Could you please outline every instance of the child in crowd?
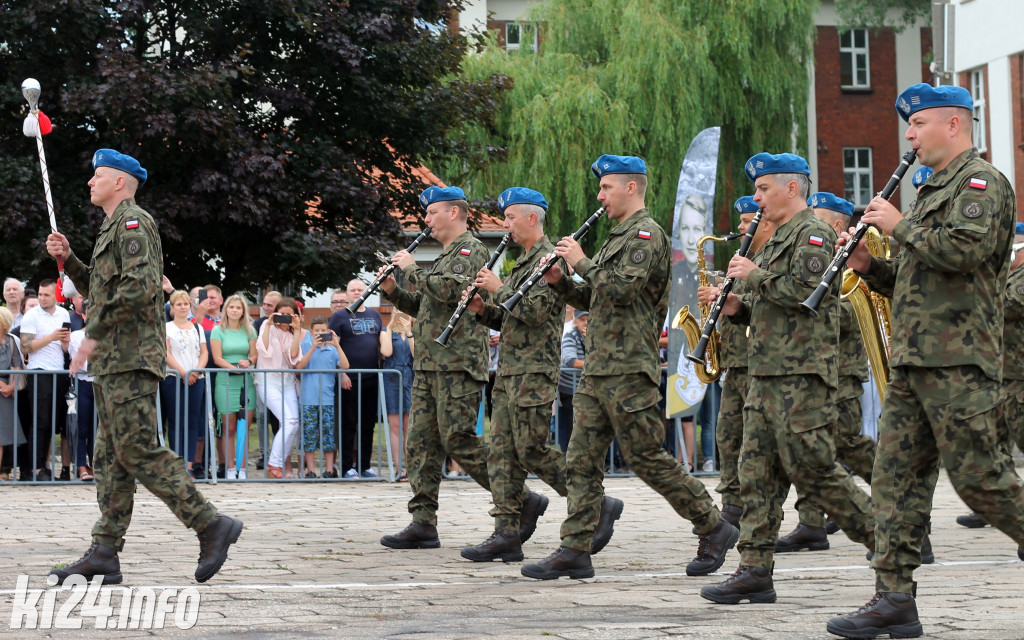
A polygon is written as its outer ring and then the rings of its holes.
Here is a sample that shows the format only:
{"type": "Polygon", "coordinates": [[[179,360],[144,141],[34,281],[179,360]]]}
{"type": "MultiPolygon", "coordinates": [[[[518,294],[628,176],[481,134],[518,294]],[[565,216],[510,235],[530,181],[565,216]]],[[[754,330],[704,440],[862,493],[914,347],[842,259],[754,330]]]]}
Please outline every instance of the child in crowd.
{"type": "MultiPolygon", "coordinates": [[[[337,448],[334,404],[336,373],[302,373],[300,379],[300,398],[306,478],[316,478],[315,465],[315,453],[322,443],[324,461],[323,478],[337,478],[338,474],[334,469],[334,461],[337,448]]],[[[332,369],[347,369],[349,365],[347,357],[341,348],[336,334],[328,329],[328,319],[323,316],[315,316],[311,322],[311,331],[305,335],[300,346],[302,356],[294,368],[315,370],[332,369]]]]}

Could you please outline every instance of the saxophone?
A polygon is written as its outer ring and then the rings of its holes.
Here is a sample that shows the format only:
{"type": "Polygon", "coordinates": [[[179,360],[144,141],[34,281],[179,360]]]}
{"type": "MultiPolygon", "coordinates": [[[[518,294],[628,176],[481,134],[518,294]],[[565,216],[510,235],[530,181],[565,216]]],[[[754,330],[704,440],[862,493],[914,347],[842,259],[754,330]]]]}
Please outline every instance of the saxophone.
{"type": "MultiPolygon", "coordinates": [[[[698,304],[700,316],[699,322],[691,312],[688,305],[684,305],[677,314],[672,323],[672,328],[682,328],[691,350],[696,346],[701,337],[703,324],[707,321],[711,306],[698,304]]],[[[719,379],[721,373],[718,354],[720,346],[720,336],[715,329],[705,351],[703,364],[694,368],[699,380],[705,384],[709,384],[719,379]]],[[[704,235],[697,242],[698,285],[706,287],[711,285],[709,274],[714,273],[706,268],[704,245],[707,241],[718,242],[728,242],[743,235],[736,233],[721,237],[710,235],[704,235]]]]}
{"type": "MultiPolygon", "coordinates": [[[[870,289],[852,269],[847,269],[844,273],[840,295],[851,302],[864,342],[873,375],[880,398],[884,400],[889,377],[889,364],[891,328],[891,301],[886,297],[870,289]]],[[[875,257],[890,258],[889,239],[871,226],[865,235],[864,240],[869,251],[875,257]]]]}

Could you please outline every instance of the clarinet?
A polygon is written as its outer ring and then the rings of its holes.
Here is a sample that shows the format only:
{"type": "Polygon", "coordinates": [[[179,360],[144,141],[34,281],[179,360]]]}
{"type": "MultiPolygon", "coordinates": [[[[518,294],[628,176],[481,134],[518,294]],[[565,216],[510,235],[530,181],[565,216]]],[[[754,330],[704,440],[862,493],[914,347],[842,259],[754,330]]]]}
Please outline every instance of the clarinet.
{"type": "MultiPolygon", "coordinates": [[[[705,353],[722,311],[723,306],[735,282],[736,278],[726,278],[719,295],[713,303],[708,312],[708,316],[702,328],[701,335],[693,350],[685,357],[691,361],[703,365],[705,361],[705,353]]],[[[741,245],[736,255],[746,257],[749,252],[753,239],[764,212],[759,208],[742,238],[741,245]]]]}
{"type": "MultiPolygon", "coordinates": [[[[350,314],[355,315],[357,311],[375,291],[379,288],[383,281],[395,271],[397,267],[393,264],[389,264],[382,273],[375,278],[360,297],[346,308],[350,314]]],[[[429,237],[431,233],[429,226],[421,232],[406,249],[410,253],[414,251],[420,243],[429,237]]]]}
{"type": "MultiPolygon", "coordinates": [[[[513,295],[499,305],[503,309],[507,312],[511,312],[528,292],[547,272],[556,263],[556,254],[552,252],[545,257],[546,261],[543,265],[536,267],[529,277],[513,295]]],[[[577,241],[581,239],[606,211],[606,207],[602,206],[588,218],[578,230],[572,234],[572,238],[577,241]]]]}
{"type": "MultiPolygon", "coordinates": [[[[469,304],[472,299],[479,291],[479,287],[472,287],[467,294],[460,302],[441,335],[434,340],[442,346],[447,348],[449,339],[452,333],[467,309],[469,304]]],[[[507,233],[501,240],[498,246],[484,268],[492,270],[498,259],[505,249],[511,238],[511,233],[507,233]]]]}
{"type": "MultiPolygon", "coordinates": [[[[871,225],[858,221],[854,233],[846,243],[837,251],[814,292],[800,305],[802,309],[813,317],[817,317],[819,308],[836,277],[843,272],[850,256],[860,243],[871,225]]],[[[891,197],[898,187],[900,182],[910,167],[915,162],[917,150],[912,149],[903,156],[901,162],[883,189],[878,195],[887,200],[891,197]]]]}

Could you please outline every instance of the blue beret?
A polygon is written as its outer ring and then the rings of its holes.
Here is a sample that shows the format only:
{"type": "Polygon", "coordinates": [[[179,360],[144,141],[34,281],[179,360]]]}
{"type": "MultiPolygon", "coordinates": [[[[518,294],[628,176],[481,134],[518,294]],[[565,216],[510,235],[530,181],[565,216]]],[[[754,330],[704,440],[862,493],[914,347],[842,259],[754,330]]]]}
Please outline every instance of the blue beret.
{"type": "Polygon", "coordinates": [[[931,167],[923,166],[913,173],[912,181],[913,187],[918,187],[923,184],[933,175],[934,171],[931,167]]]}
{"type": "Polygon", "coordinates": [[[593,164],[591,168],[595,176],[599,178],[608,174],[642,174],[646,175],[646,162],[641,158],[633,156],[624,156],[608,155],[606,154],[599,157],[593,164]]]}
{"type": "Polygon", "coordinates": [[[112,149],[103,148],[95,151],[92,161],[93,170],[101,166],[107,166],[127,173],[138,179],[140,186],[147,180],[148,173],[135,158],[112,149]]]}
{"type": "Polygon", "coordinates": [[[739,213],[754,213],[760,208],[751,196],[743,196],[736,200],[734,204],[734,209],[739,213]]]}
{"type": "Polygon", "coordinates": [[[1016,224],[1015,231],[1015,235],[1019,234],[1024,235],[1024,222],[1017,222],[1016,224]]]}
{"type": "Polygon", "coordinates": [[[909,117],[915,112],[926,109],[945,106],[962,107],[973,111],[973,101],[970,94],[965,88],[946,85],[935,87],[925,83],[920,83],[911,86],[902,92],[896,100],[895,107],[901,118],[905,121],[909,121],[909,117]]]}
{"type": "Polygon", "coordinates": [[[831,193],[825,192],[818,192],[811,195],[808,199],[808,206],[815,208],[824,208],[849,216],[853,216],[855,207],[854,204],[842,198],[840,198],[831,193]]]}
{"type": "Polygon", "coordinates": [[[509,206],[517,204],[527,204],[539,206],[546,211],[548,210],[548,204],[544,197],[540,192],[530,189],[522,187],[512,187],[502,192],[497,201],[500,210],[503,214],[505,210],[509,206]]]}
{"type": "Polygon", "coordinates": [[[810,176],[809,165],[805,159],[797,155],[791,153],[771,154],[764,152],[752,156],[746,163],[745,168],[746,174],[752,181],[764,175],[783,173],[796,173],[810,176]]]}
{"type": "Polygon", "coordinates": [[[460,187],[443,187],[431,186],[423,191],[419,198],[421,206],[425,209],[431,204],[435,202],[458,200],[466,200],[465,192],[460,187]]]}

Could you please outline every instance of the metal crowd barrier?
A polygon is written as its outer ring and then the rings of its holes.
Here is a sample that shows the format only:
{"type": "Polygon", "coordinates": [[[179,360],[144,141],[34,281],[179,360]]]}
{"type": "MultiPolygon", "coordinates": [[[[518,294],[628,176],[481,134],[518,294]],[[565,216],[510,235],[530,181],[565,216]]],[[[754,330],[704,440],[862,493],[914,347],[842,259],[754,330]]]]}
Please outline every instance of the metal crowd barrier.
{"type": "MultiPolygon", "coordinates": [[[[194,406],[196,392],[181,394],[184,388],[176,371],[168,369],[168,380],[158,390],[157,412],[158,422],[167,427],[157,430],[159,442],[170,446],[186,462],[189,457],[195,458],[195,450],[189,450],[188,420],[194,410],[202,411],[202,428],[196,439],[204,444],[197,464],[202,464],[206,476],[195,478],[199,482],[218,483],[217,470],[222,457],[218,451],[216,431],[222,416],[215,408],[216,385],[236,376],[250,378],[256,387],[253,399],[240,392],[240,409],[236,415],[245,416],[252,410],[259,444],[254,447],[249,444],[251,425],[246,421],[244,451],[248,481],[276,480],[268,474],[269,458],[275,437],[268,415],[279,412],[288,421],[291,407],[296,407],[298,425],[288,456],[297,458],[294,481],[307,481],[304,451],[306,438],[303,427],[298,381],[303,374],[334,375],[334,419],[331,425],[318,424],[319,446],[314,454],[318,480],[322,480],[324,431],[334,429],[335,443],[340,450],[343,406],[342,375],[347,375],[355,383],[365,377],[374,377],[378,392],[376,406],[366,407],[360,394],[356,400],[355,451],[362,452],[365,438],[361,425],[365,411],[373,412],[376,437],[369,467],[376,476],[364,477],[365,468],[356,454],[356,472],[360,475],[348,481],[397,480],[404,466],[404,436],[399,428],[398,443],[391,443],[384,389],[384,376],[397,376],[400,387],[404,381],[402,371],[395,369],[302,370],[288,369],[227,370],[218,368],[188,370],[202,375],[195,385],[202,385],[202,401],[199,407],[194,406]],[[278,406],[277,396],[282,399],[283,411],[267,407],[268,394],[278,406]],[[167,401],[164,395],[170,389],[174,394],[173,401],[167,401]],[[255,462],[264,458],[264,469],[257,470],[255,462]]],[[[15,390],[14,402],[23,418],[31,417],[31,429],[21,426],[28,443],[22,447],[4,446],[4,460],[0,472],[8,472],[8,463],[16,473],[25,455],[36,461],[41,446],[52,475],[50,480],[19,479],[22,484],[58,483],[61,455],[57,437],[62,431],[64,397],[58,398],[61,378],[68,379],[68,371],[17,370],[0,372],[3,377],[13,374],[29,376],[29,382],[23,390],[15,390]],[[49,403],[50,424],[40,433],[38,404],[49,403]]],[[[674,432],[678,458],[689,457],[696,475],[705,475],[697,465],[697,452],[685,452],[681,420],[675,418],[666,425],[674,432]]],[[[616,477],[633,476],[618,455],[617,443],[613,440],[607,454],[606,475],[616,477]]],[[[560,422],[563,396],[560,392],[552,410],[550,445],[559,447],[561,431],[560,422]]],[[[99,428],[94,407],[91,421],[79,418],[79,438],[69,438],[71,446],[90,433],[81,429],[99,428]]],[[[71,482],[77,482],[77,452],[72,449],[70,462],[71,482]]],[[[344,480],[345,464],[337,460],[338,480],[344,480]]],[[[577,382],[582,370],[566,368],[562,372],[571,374],[577,382]]],[[[485,392],[481,392],[480,415],[486,414],[485,392]]],[[[408,411],[399,393],[399,416],[408,411]]],[[[70,378],[70,388],[79,391],[79,379],[70,378]]],[[[469,480],[468,474],[461,472],[456,477],[469,480]]],[[[282,434],[282,444],[288,439],[282,434]]]]}

